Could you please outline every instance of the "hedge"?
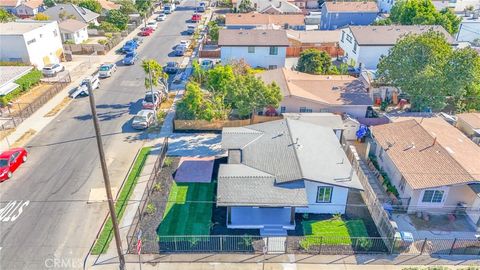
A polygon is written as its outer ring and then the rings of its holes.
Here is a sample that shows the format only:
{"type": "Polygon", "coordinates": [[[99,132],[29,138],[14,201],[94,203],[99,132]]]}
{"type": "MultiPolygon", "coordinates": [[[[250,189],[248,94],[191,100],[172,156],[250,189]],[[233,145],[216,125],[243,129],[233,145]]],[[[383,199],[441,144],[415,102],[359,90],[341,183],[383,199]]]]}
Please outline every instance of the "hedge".
{"type": "Polygon", "coordinates": [[[13,99],[19,96],[34,86],[39,83],[39,82],[42,77],[42,72],[38,70],[34,69],[14,82],[20,86],[14,90],[6,95],[0,97],[0,103],[5,106],[6,105],[13,99]]]}

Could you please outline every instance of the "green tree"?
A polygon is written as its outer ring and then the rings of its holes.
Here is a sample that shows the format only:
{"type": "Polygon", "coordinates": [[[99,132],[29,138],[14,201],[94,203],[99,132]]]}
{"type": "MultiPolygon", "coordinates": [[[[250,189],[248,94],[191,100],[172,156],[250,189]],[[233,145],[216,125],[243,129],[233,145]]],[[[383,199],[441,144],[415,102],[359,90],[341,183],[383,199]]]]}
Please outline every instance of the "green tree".
{"type": "Polygon", "coordinates": [[[34,20],[41,21],[45,21],[49,20],[49,16],[44,13],[37,13],[33,18],[34,20]]]}
{"type": "Polygon", "coordinates": [[[313,49],[307,49],[301,53],[296,68],[298,71],[313,74],[326,74],[330,70],[331,64],[331,57],[326,52],[313,49]]]}
{"type": "Polygon", "coordinates": [[[121,30],[125,30],[127,28],[127,24],[129,20],[129,18],[128,14],[123,13],[119,10],[110,10],[107,15],[106,20],[107,22],[111,23],[121,30]]]}
{"type": "Polygon", "coordinates": [[[218,25],[216,21],[210,21],[208,25],[208,36],[209,36],[211,41],[216,43],[218,42],[219,34],[219,29],[218,25]]]}
{"type": "Polygon", "coordinates": [[[409,35],[402,39],[390,50],[388,55],[381,58],[378,67],[377,75],[379,82],[390,84],[399,88],[410,97],[412,110],[421,111],[429,109],[438,110],[444,108],[448,102],[447,97],[451,97],[456,100],[465,100],[467,88],[474,86],[480,79],[480,63],[479,56],[471,49],[461,49],[454,52],[452,48],[441,33],[430,31],[421,35],[409,35]]]}
{"type": "Polygon", "coordinates": [[[10,13],[4,9],[0,9],[0,22],[3,23],[10,22],[15,20],[15,16],[10,13]]]}
{"type": "Polygon", "coordinates": [[[102,7],[100,3],[98,1],[94,0],[81,0],[78,5],[81,7],[88,9],[93,12],[98,13],[100,14],[102,11],[102,7]]]}
{"type": "Polygon", "coordinates": [[[197,59],[192,62],[192,77],[193,81],[201,85],[202,85],[206,82],[207,76],[207,72],[203,69],[201,67],[197,59]]]}
{"type": "Polygon", "coordinates": [[[151,0],[139,0],[135,1],[135,6],[138,12],[142,14],[144,16],[149,12],[153,5],[153,4],[151,0]]]}
{"type": "Polygon", "coordinates": [[[135,6],[132,1],[128,0],[122,0],[118,2],[117,3],[121,5],[120,10],[122,13],[127,14],[133,14],[138,12],[135,6]]]}
{"type": "Polygon", "coordinates": [[[259,78],[251,74],[242,76],[238,76],[233,83],[234,85],[233,90],[234,90],[232,103],[237,112],[240,117],[244,118],[256,113],[258,111],[268,107],[272,107],[277,108],[282,100],[282,96],[278,85],[274,83],[267,85],[259,78]]]}
{"type": "MultiPolygon", "coordinates": [[[[107,33],[110,33],[119,32],[120,30],[117,26],[107,21],[102,21],[99,26],[98,29],[100,29],[107,33]]],[[[93,27],[93,26],[90,28],[94,28],[97,26],[93,27]]]]}
{"type": "Polygon", "coordinates": [[[254,10],[252,3],[250,0],[241,0],[241,1],[238,7],[238,11],[241,13],[246,13],[250,12],[254,10]]]}
{"type": "Polygon", "coordinates": [[[178,103],[176,109],[176,114],[179,119],[191,120],[200,119],[211,121],[215,118],[215,114],[212,103],[206,98],[206,94],[201,90],[199,84],[193,82],[189,82],[186,86],[184,97],[178,103]]]}
{"type": "MultiPolygon", "coordinates": [[[[456,33],[460,24],[461,19],[456,16],[451,10],[445,9],[440,12],[436,10],[431,0],[400,0],[395,2],[394,6],[392,7],[389,19],[395,24],[408,25],[434,25],[438,24],[443,26],[450,34],[456,33]]],[[[385,21],[384,23],[389,21],[385,21]]]]}
{"type": "Polygon", "coordinates": [[[55,1],[53,0],[44,0],[43,4],[44,2],[44,6],[45,5],[48,7],[53,7],[55,5],[55,1]]]}
{"type": "Polygon", "coordinates": [[[146,74],[145,82],[145,86],[147,89],[150,88],[150,79],[149,70],[151,70],[152,84],[155,87],[157,87],[162,79],[166,81],[167,78],[168,80],[168,74],[167,74],[163,71],[163,67],[154,59],[147,59],[142,61],[142,67],[144,70],[146,74]]]}
{"type": "Polygon", "coordinates": [[[231,65],[216,65],[214,68],[209,70],[207,74],[206,89],[209,91],[215,92],[216,95],[221,95],[225,100],[228,105],[231,105],[230,102],[232,99],[232,95],[233,91],[232,88],[233,84],[231,83],[235,81],[235,75],[233,69],[231,65]]]}

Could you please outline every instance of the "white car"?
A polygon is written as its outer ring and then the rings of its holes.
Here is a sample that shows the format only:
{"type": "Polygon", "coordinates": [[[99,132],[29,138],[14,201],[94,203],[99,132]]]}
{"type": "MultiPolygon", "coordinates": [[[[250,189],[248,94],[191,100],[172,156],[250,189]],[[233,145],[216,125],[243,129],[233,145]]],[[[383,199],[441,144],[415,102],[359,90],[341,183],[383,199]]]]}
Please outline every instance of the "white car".
{"type": "Polygon", "coordinates": [[[44,66],[44,68],[42,70],[43,75],[47,77],[53,77],[57,75],[57,73],[61,72],[65,70],[65,68],[62,64],[56,63],[58,64],[51,64],[44,66]]]}
{"type": "Polygon", "coordinates": [[[99,76],[100,78],[104,78],[111,77],[113,73],[117,70],[117,67],[115,63],[106,63],[102,65],[101,65],[99,69],[99,76]]]}
{"type": "Polygon", "coordinates": [[[154,123],[154,119],[155,115],[153,110],[141,110],[133,117],[132,122],[132,127],[139,130],[148,128],[150,126],[154,123]]]}
{"type": "Polygon", "coordinates": [[[179,45],[177,46],[183,46],[187,48],[190,46],[191,42],[190,40],[181,40],[179,45]]]}
{"type": "Polygon", "coordinates": [[[156,19],[156,21],[165,21],[167,17],[165,13],[164,15],[163,13],[159,15],[156,19]]]}
{"type": "Polygon", "coordinates": [[[151,21],[147,23],[147,27],[150,27],[155,30],[157,29],[157,21],[151,21]]]}

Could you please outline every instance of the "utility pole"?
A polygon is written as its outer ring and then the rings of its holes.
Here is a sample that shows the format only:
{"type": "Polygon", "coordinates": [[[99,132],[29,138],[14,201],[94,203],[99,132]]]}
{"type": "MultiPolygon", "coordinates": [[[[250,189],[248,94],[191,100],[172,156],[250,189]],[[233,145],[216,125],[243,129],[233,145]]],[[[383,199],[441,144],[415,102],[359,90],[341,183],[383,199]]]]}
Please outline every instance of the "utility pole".
{"type": "Polygon", "coordinates": [[[156,95],[154,95],[153,85],[151,69],[150,62],[148,62],[149,77],[150,85],[150,91],[152,98],[152,106],[154,113],[154,120],[156,124],[157,122],[157,116],[156,103],[156,99],[157,99],[156,95]]]}
{"type": "Polygon", "coordinates": [[[125,270],[125,260],[124,256],[122,252],[122,247],[118,224],[117,216],[116,216],[113,198],[111,191],[111,186],[107,167],[105,159],[105,155],[103,147],[103,144],[100,132],[99,122],[96,110],[96,106],[91,84],[90,82],[86,85],[88,86],[89,98],[96,138],[100,159],[106,192],[108,200],[108,204],[113,227],[115,241],[118,255],[119,259],[119,270],[125,270]]]}

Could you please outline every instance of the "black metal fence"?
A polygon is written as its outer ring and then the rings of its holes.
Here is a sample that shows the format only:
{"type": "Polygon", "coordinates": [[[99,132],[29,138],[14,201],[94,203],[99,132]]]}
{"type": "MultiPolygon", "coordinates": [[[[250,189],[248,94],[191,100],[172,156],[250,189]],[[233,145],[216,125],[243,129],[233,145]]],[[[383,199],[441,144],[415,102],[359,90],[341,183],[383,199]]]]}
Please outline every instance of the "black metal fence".
{"type": "Polygon", "coordinates": [[[30,103],[13,103],[6,107],[2,112],[2,116],[3,120],[0,126],[0,131],[5,130],[12,129],[16,127],[35,112],[52,98],[66,87],[71,81],[70,75],[67,73],[65,76],[52,83],[50,88],[30,103]]]}
{"type": "MultiPolygon", "coordinates": [[[[332,236],[328,237],[314,236],[287,236],[283,237],[273,236],[220,235],[208,235],[206,236],[161,236],[156,239],[142,239],[142,254],[179,253],[274,253],[301,254],[343,255],[364,254],[375,254],[442,255],[480,255],[480,241],[473,239],[423,239],[411,241],[403,240],[399,238],[387,239],[380,237],[342,237],[332,236]],[[393,247],[386,247],[384,243],[393,243],[393,247]]],[[[132,242],[128,252],[136,253],[136,242],[132,242]]]]}
{"type": "Polygon", "coordinates": [[[154,164],[154,168],[152,172],[149,177],[146,187],[141,199],[131,226],[127,234],[127,243],[129,252],[135,249],[136,242],[138,230],[144,213],[145,207],[147,205],[150,196],[152,192],[152,188],[154,184],[159,177],[167,153],[168,147],[168,138],[165,138],[163,144],[161,145],[160,152],[154,164]]]}

